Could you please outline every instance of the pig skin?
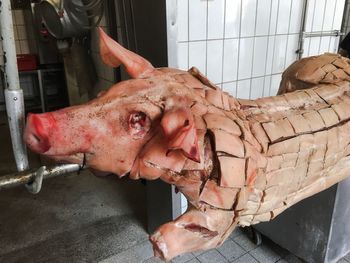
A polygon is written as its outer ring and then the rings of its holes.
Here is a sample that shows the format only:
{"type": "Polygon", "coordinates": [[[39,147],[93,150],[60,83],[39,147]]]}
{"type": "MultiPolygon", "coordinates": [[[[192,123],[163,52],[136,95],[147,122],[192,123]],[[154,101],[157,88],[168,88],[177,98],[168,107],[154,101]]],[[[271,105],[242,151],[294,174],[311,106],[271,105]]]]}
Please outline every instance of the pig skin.
{"type": "Polygon", "coordinates": [[[346,178],[350,173],[350,105],[349,60],[333,54],[329,54],[303,59],[293,64],[284,74],[278,96],[250,100],[236,99],[214,85],[194,67],[187,71],[165,68],[155,69],[145,60],[133,53],[125,50],[101,31],[101,54],[105,63],[114,67],[124,64],[132,79],[113,86],[94,100],[84,105],[76,106],[50,113],[29,116],[24,138],[32,150],[59,160],[78,162],[74,157],[85,154],[88,165],[94,169],[115,173],[121,176],[129,174],[131,178],[160,179],[177,187],[186,197],[189,203],[187,212],[173,221],[160,226],[150,238],[155,254],[164,260],[168,260],[182,253],[213,248],[222,244],[236,226],[247,226],[272,219],[295,203],[321,191],[346,178]],[[137,125],[138,138],[131,133],[126,116],[135,111],[145,112],[150,122],[148,126],[137,125]],[[40,134],[44,134],[42,140],[45,144],[36,145],[40,134]]]}

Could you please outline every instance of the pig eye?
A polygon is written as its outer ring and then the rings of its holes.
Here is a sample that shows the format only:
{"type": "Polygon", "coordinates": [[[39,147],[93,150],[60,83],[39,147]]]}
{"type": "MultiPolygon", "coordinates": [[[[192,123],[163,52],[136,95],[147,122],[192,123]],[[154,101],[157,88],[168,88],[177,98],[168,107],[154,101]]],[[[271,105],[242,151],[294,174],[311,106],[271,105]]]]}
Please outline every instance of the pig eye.
{"type": "Polygon", "coordinates": [[[142,138],[145,134],[149,131],[151,124],[150,118],[143,112],[134,112],[130,114],[129,119],[129,131],[132,136],[136,139],[142,138]]]}

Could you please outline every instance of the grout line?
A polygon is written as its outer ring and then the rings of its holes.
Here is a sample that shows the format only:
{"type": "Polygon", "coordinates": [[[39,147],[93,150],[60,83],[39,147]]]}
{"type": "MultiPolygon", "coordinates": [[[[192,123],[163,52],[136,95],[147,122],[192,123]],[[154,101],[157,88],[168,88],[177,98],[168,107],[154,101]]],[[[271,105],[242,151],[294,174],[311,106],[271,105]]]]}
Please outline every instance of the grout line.
{"type": "Polygon", "coordinates": [[[208,61],[208,23],[209,25],[208,19],[209,5],[209,1],[206,1],[206,32],[205,49],[206,49],[205,54],[206,54],[205,57],[205,73],[203,74],[207,75],[208,61]]]}
{"type": "MultiPolygon", "coordinates": [[[[253,48],[252,52],[251,67],[250,77],[249,92],[249,99],[251,99],[252,87],[253,76],[254,64],[255,46],[256,37],[254,37],[253,40],[253,48]]],[[[254,36],[256,36],[257,21],[258,9],[258,4],[259,0],[257,0],[255,3],[256,10],[255,11],[255,19],[254,32],[254,36]]]]}
{"type": "Polygon", "coordinates": [[[289,17],[288,31],[287,40],[286,47],[285,56],[283,69],[284,68],[285,70],[286,66],[287,55],[289,40],[289,36],[291,35],[290,33],[291,21],[291,17],[293,6],[293,0],[291,0],[290,8],[289,17]]]}
{"type": "MultiPolygon", "coordinates": [[[[267,39],[267,44],[265,58],[265,64],[264,75],[265,73],[264,80],[262,93],[264,96],[265,90],[265,82],[267,70],[267,63],[269,50],[270,38],[269,36],[267,39]]],[[[272,2],[273,0],[270,1],[270,6],[269,11],[270,9],[269,21],[268,30],[268,34],[270,34],[271,24],[271,18],[272,6],[272,2]]]]}
{"type": "MultiPolygon", "coordinates": [[[[189,18],[190,19],[189,15],[190,11],[190,6],[189,1],[191,0],[187,0],[187,37],[188,41],[187,46],[187,67],[189,70],[189,60],[190,62],[189,58],[189,54],[190,50],[189,51],[190,42],[189,44],[190,40],[190,29],[189,24],[190,26],[190,22],[189,18]]],[[[178,43],[180,43],[179,41],[178,43]]]]}
{"type": "MultiPolygon", "coordinates": [[[[222,70],[221,79],[221,83],[223,83],[224,77],[224,63],[225,47],[225,42],[226,26],[226,0],[224,0],[224,12],[223,16],[224,14],[223,25],[223,38],[222,42],[223,40],[222,53],[222,70]]],[[[221,85],[221,89],[222,91],[222,87],[221,85]]]]}
{"type": "Polygon", "coordinates": [[[237,40],[241,39],[254,38],[254,37],[258,38],[263,37],[280,36],[297,35],[299,35],[299,33],[291,33],[287,34],[283,33],[277,33],[275,34],[259,35],[255,35],[240,37],[228,37],[220,38],[204,39],[200,39],[184,41],[185,40],[179,41],[177,42],[179,43],[196,42],[210,41],[225,40],[237,40]]]}
{"type": "Polygon", "coordinates": [[[239,65],[240,53],[241,35],[242,19],[242,13],[243,7],[242,9],[243,1],[244,0],[240,0],[240,6],[239,23],[239,30],[238,47],[238,53],[237,62],[237,71],[236,78],[237,82],[236,86],[235,97],[237,97],[238,92],[238,88],[239,72],[239,65]]]}
{"type": "MultiPolygon", "coordinates": [[[[316,11],[315,13],[316,0],[314,0],[313,11],[312,19],[311,23],[311,27],[310,32],[313,32],[313,28],[315,15],[316,11]]],[[[308,56],[310,56],[310,51],[311,43],[312,39],[310,37],[309,41],[308,50],[308,56]]]]}
{"type": "MultiPolygon", "coordinates": [[[[278,0],[277,9],[276,24],[275,29],[275,33],[273,45],[272,52],[273,52],[272,56],[271,73],[272,75],[273,71],[273,68],[275,56],[276,41],[276,37],[278,24],[279,15],[280,7],[280,0],[278,0]]],[[[271,81],[269,87],[269,91],[268,95],[270,96],[271,90],[271,81]]],[[[271,79],[272,81],[272,78],[271,79]]]]}

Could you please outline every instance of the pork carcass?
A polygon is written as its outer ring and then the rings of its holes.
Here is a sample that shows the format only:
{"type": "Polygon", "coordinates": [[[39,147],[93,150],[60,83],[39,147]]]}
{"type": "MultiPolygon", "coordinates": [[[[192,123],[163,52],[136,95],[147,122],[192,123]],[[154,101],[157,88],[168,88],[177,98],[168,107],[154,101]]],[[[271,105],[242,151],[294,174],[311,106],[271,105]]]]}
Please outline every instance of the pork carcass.
{"type": "Polygon", "coordinates": [[[289,207],[299,201],[321,191],[342,180],[350,174],[350,85],[348,81],[349,61],[336,55],[325,55],[302,60],[292,66],[299,77],[306,70],[301,67],[311,61],[306,77],[310,77],[310,72],[324,70],[324,77],[315,80],[295,79],[293,90],[298,89],[298,81],[308,84],[307,88],[282,95],[252,100],[234,98],[214,85],[195,68],[185,71],[168,68],[155,68],[145,59],[123,48],[100,30],[100,50],[103,61],[114,68],[123,64],[132,79],[118,83],[92,101],[85,104],[42,114],[29,114],[24,137],[27,145],[34,151],[60,161],[79,163],[85,160],[89,167],[134,179],[160,179],[177,187],[188,199],[189,205],[188,211],[175,220],[160,226],[150,238],[156,255],[163,259],[168,260],[182,253],[213,248],[223,243],[236,226],[247,226],[272,219],[289,207]],[[331,84],[323,81],[331,69],[335,77],[346,75],[342,79],[331,84]]]}

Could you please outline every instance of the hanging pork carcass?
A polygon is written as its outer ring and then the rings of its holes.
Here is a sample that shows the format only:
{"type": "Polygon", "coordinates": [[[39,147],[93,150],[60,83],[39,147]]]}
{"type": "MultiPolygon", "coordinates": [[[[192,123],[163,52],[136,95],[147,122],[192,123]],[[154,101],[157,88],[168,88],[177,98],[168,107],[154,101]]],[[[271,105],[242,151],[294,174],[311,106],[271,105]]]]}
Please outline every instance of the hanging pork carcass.
{"type": "Polygon", "coordinates": [[[155,68],[145,59],[123,48],[100,30],[100,50],[103,61],[114,68],[123,64],[132,79],[118,83],[92,101],[85,104],[43,114],[32,114],[28,116],[25,137],[27,145],[34,151],[61,162],[81,163],[85,162],[94,169],[136,179],[142,178],[150,180],[160,179],[177,187],[188,199],[189,205],[187,212],[173,221],[160,226],[150,238],[156,255],[167,260],[186,252],[213,248],[221,245],[236,226],[247,226],[272,219],[289,207],[299,201],[323,190],[342,180],[350,174],[350,84],[348,80],[350,69],[348,60],[337,55],[328,54],[296,62],[284,77],[283,83],[279,93],[291,90],[298,90],[281,95],[253,100],[237,99],[215,86],[195,68],[185,71],[168,68],[155,68]],[[332,75],[332,81],[324,82],[330,71],[332,75]]]}

